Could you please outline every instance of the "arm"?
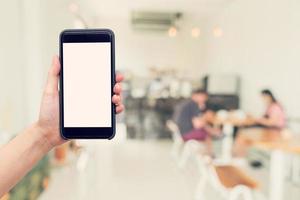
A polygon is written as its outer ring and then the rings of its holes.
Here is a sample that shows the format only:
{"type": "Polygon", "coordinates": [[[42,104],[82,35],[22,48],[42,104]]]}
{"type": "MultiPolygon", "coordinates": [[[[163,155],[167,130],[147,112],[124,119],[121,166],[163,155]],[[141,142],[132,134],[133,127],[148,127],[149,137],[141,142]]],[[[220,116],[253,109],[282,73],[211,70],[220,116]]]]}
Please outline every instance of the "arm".
{"type": "Polygon", "coordinates": [[[205,120],[201,117],[194,117],[192,120],[193,127],[194,129],[198,129],[203,128],[206,124],[205,120]]]}
{"type": "Polygon", "coordinates": [[[203,128],[208,127],[206,126],[210,123],[212,124],[214,123],[216,119],[215,118],[215,114],[211,111],[206,111],[206,112],[201,115],[203,116],[198,116],[198,113],[195,114],[195,117],[193,117],[192,122],[194,128],[196,129],[203,128]]]}
{"type": "Polygon", "coordinates": [[[26,129],[9,143],[5,146],[0,149],[0,156],[1,160],[0,165],[0,175],[1,179],[0,184],[0,197],[4,195],[7,192],[25,175],[47,152],[51,150],[53,146],[43,137],[43,130],[36,122],[26,129]]]}
{"type": "MultiPolygon", "coordinates": [[[[66,141],[61,138],[59,131],[59,103],[58,84],[60,68],[60,64],[57,55],[53,60],[52,66],[49,71],[47,82],[44,92],[41,105],[39,119],[16,137],[6,145],[0,148],[0,198],[22,179],[27,172],[31,170],[36,163],[55,146],[62,144],[66,141]]],[[[117,75],[116,78],[117,83],[114,87],[114,95],[111,101],[117,105],[116,110],[117,113],[121,112],[124,108],[120,97],[121,89],[120,83],[124,77],[117,75]]]]}
{"type": "Polygon", "coordinates": [[[275,105],[277,106],[273,106],[272,111],[270,113],[268,118],[262,118],[257,120],[257,124],[258,122],[259,124],[271,127],[279,127],[283,126],[284,120],[283,121],[284,115],[283,111],[279,106],[275,105]]]}
{"type": "Polygon", "coordinates": [[[271,127],[273,126],[276,127],[278,126],[279,122],[278,118],[275,116],[271,117],[273,118],[269,117],[271,118],[262,118],[257,121],[259,124],[271,127]]]}

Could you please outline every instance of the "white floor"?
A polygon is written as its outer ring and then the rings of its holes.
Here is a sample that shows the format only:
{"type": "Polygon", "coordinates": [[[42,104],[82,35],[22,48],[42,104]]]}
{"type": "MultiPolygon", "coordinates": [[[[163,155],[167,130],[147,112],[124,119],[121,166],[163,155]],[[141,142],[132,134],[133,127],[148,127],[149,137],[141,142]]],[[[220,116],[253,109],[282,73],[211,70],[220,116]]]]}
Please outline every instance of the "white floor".
{"type": "Polygon", "coordinates": [[[39,200],[51,200],[55,199],[70,200],[120,200],[191,200],[194,192],[194,185],[192,181],[187,180],[187,176],[178,169],[170,156],[170,147],[171,143],[168,141],[138,141],[130,140],[119,143],[114,143],[106,141],[94,142],[89,142],[86,150],[78,160],[74,160],[67,165],[53,170],[50,186],[41,196],[39,200]]]}
{"type": "MultiPolygon", "coordinates": [[[[49,187],[41,196],[38,200],[51,200],[55,199],[64,200],[193,200],[198,177],[192,167],[195,165],[187,166],[186,170],[180,170],[170,156],[171,141],[166,140],[154,141],[148,140],[144,141],[136,140],[114,140],[110,141],[89,141],[84,143],[85,147],[79,158],[74,156],[69,157],[68,164],[62,167],[57,167],[52,170],[51,181],[49,187]]],[[[262,200],[266,199],[264,196],[268,195],[268,169],[250,169],[246,170],[257,180],[260,182],[260,189],[256,191],[255,200],[262,200]]],[[[290,184],[285,186],[286,188],[285,195],[291,200],[299,199],[299,186],[290,184]]],[[[213,200],[220,200],[215,191],[208,187],[205,191],[206,199],[213,200]]]]}

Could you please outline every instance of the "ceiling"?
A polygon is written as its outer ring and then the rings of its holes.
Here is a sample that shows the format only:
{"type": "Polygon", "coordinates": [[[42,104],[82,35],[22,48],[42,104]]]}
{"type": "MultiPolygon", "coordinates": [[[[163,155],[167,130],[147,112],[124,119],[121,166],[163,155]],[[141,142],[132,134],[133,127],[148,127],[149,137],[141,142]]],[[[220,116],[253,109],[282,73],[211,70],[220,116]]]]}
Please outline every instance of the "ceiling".
{"type": "Polygon", "coordinates": [[[216,14],[234,0],[78,0],[80,6],[85,8],[86,11],[91,12],[96,16],[101,17],[128,17],[131,10],[140,10],[163,11],[177,11],[181,12],[186,16],[193,16],[193,18],[199,18],[208,17],[216,14]]]}

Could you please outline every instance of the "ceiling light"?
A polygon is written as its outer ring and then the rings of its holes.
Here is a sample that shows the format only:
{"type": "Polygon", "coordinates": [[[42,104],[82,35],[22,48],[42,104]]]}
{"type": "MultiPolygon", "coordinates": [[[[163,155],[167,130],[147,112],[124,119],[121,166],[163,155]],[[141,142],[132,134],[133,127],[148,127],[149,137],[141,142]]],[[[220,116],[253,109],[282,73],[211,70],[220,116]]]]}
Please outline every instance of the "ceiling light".
{"type": "Polygon", "coordinates": [[[72,13],[78,13],[79,9],[79,8],[78,4],[74,3],[70,3],[69,6],[69,11],[72,13]]]}
{"type": "Polygon", "coordinates": [[[192,28],[191,32],[191,36],[195,38],[198,38],[200,36],[200,32],[201,33],[199,28],[195,27],[193,28],[192,28]]]}
{"type": "Polygon", "coordinates": [[[219,27],[217,27],[213,29],[213,33],[214,37],[218,38],[223,36],[223,30],[219,27]]]}
{"type": "Polygon", "coordinates": [[[177,35],[177,31],[176,27],[170,27],[168,31],[169,38],[170,37],[175,37],[177,35]]]}

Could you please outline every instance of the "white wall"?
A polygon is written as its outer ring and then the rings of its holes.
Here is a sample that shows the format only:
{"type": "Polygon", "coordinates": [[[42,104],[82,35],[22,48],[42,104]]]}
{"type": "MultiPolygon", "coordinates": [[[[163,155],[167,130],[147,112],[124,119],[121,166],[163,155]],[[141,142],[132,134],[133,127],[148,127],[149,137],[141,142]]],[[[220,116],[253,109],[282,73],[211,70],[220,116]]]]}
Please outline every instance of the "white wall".
{"type": "Polygon", "coordinates": [[[0,23],[1,27],[0,38],[0,108],[0,132],[5,131],[13,134],[20,130],[25,126],[37,120],[43,88],[45,84],[47,72],[51,63],[52,56],[58,53],[58,34],[62,29],[72,27],[72,23],[71,16],[68,12],[68,1],[63,1],[57,0],[47,1],[33,0],[29,1],[25,0],[10,0],[2,2],[0,9],[0,23]]]}
{"type": "Polygon", "coordinates": [[[107,19],[102,17],[97,24],[97,27],[105,27],[110,28],[115,32],[116,40],[116,57],[117,69],[123,69],[130,70],[137,74],[144,75],[148,72],[148,68],[153,66],[158,67],[174,68],[183,71],[186,76],[191,77],[198,77],[201,73],[199,69],[201,64],[202,50],[203,41],[200,37],[199,39],[192,38],[190,34],[191,24],[187,23],[182,26],[175,38],[169,38],[167,32],[144,32],[132,30],[129,17],[127,18],[113,18],[107,19]],[[186,31],[185,26],[188,30],[186,31]]]}
{"type": "Polygon", "coordinates": [[[205,40],[205,57],[203,61],[203,66],[206,72],[215,73],[221,72],[228,73],[235,73],[241,75],[242,79],[242,106],[245,110],[250,111],[259,112],[262,107],[259,97],[259,91],[266,87],[272,89],[285,107],[290,117],[300,117],[300,111],[300,36],[300,1],[296,0],[255,0],[247,1],[234,1],[215,17],[208,20],[206,28],[207,32],[205,40]],[[215,39],[210,31],[216,26],[220,26],[224,31],[223,37],[215,39]]]}
{"type": "MultiPolygon", "coordinates": [[[[107,10],[104,13],[100,11],[109,6],[105,4],[103,8],[99,7],[91,7],[96,4],[89,1],[80,1],[79,5],[82,13],[88,23],[93,27],[103,27],[112,29],[115,33],[116,37],[116,59],[117,69],[123,69],[130,70],[142,76],[148,73],[148,68],[155,66],[179,69],[183,71],[186,76],[191,77],[198,77],[201,73],[200,67],[203,54],[202,52],[203,40],[202,38],[196,39],[191,37],[190,29],[194,26],[202,27],[203,21],[196,18],[188,13],[185,13],[178,34],[175,38],[169,38],[167,32],[136,31],[132,29],[130,19],[131,6],[135,3],[131,3],[123,8],[118,8],[109,15],[107,10]],[[122,13],[115,13],[119,11],[122,13]]],[[[157,10],[162,9],[157,6],[157,10]]]]}
{"type": "MultiPolygon", "coordinates": [[[[53,0],[47,1],[34,0],[30,1],[10,0],[12,1],[6,1],[0,9],[0,23],[4,28],[0,34],[1,43],[0,50],[0,90],[2,94],[0,101],[0,120],[1,124],[0,129],[9,129],[10,132],[15,132],[37,119],[41,97],[47,74],[51,61],[53,55],[58,53],[58,37],[60,32],[64,29],[73,27],[74,18],[68,9],[70,1],[53,0]]],[[[99,18],[95,27],[105,27],[113,29],[116,35],[116,53],[117,69],[123,69],[132,71],[137,74],[145,76],[149,68],[154,66],[163,67],[181,68],[185,72],[187,76],[195,76],[201,72],[190,70],[199,68],[202,53],[200,47],[203,41],[192,39],[189,32],[180,31],[176,38],[169,38],[166,33],[145,33],[135,32],[130,28],[129,11],[127,18],[121,17],[108,16],[99,18]]],[[[97,10],[89,9],[83,12],[88,13],[88,19],[98,15],[97,10]]]]}
{"type": "MultiPolygon", "coordinates": [[[[145,76],[149,67],[155,66],[181,69],[188,76],[197,78],[208,72],[214,73],[218,72],[235,73],[240,74],[242,78],[242,105],[245,110],[259,112],[261,107],[258,92],[261,88],[270,87],[280,99],[291,117],[300,116],[300,110],[298,105],[300,101],[300,72],[298,54],[300,50],[300,11],[300,2],[296,0],[254,0],[250,1],[234,1],[215,17],[209,19],[205,22],[194,16],[185,15],[180,32],[176,38],[169,38],[166,34],[134,32],[130,27],[129,12],[127,17],[101,16],[96,10],[88,9],[81,5],[85,16],[90,20],[93,27],[107,27],[115,30],[116,38],[117,69],[126,69],[145,76]],[[210,32],[216,25],[223,28],[225,35],[221,38],[214,38],[210,32]],[[198,26],[203,30],[200,39],[195,39],[190,36],[190,29],[194,26],[198,26]]],[[[16,131],[37,118],[41,95],[52,55],[58,53],[58,36],[60,31],[66,28],[72,28],[74,18],[68,10],[69,0],[63,1],[59,0],[43,1],[36,0],[28,1],[10,0],[0,7],[0,23],[3,28],[0,33],[0,89],[1,93],[0,102],[0,130],[8,127],[12,131],[16,131]]]]}
{"type": "Polygon", "coordinates": [[[22,127],[25,116],[24,101],[24,84],[24,70],[22,66],[22,49],[20,33],[21,32],[20,23],[20,9],[21,9],[19,1],[15,0],[11,0],[6,2],[0,6],[0,23],[1,27],[0,36],[0,89],[0,134],[2,130],[3,131],[15,132],[22,127]]]}

